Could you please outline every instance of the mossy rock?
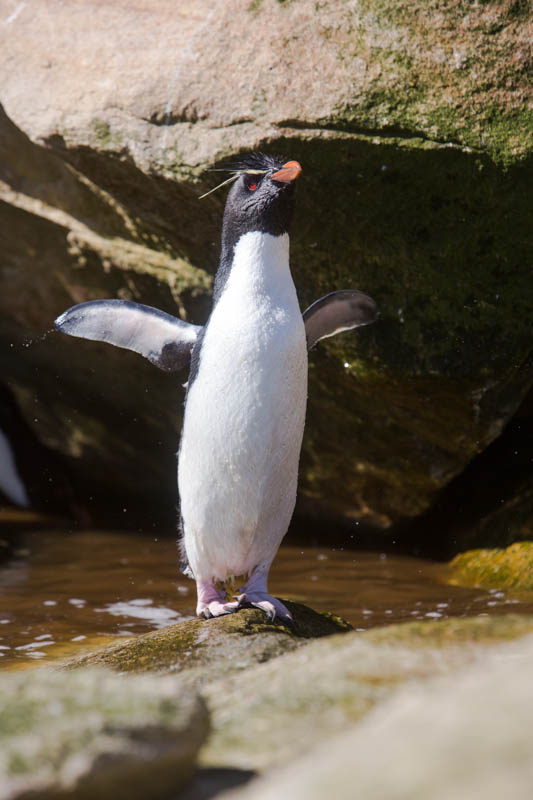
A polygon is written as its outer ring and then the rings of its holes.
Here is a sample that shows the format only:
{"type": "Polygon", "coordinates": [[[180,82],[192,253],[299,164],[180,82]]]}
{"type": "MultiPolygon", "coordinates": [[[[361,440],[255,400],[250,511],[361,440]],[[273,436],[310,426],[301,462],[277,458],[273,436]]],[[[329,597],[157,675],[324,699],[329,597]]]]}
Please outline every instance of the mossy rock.
{"type": "Polygon", "coordinates": [[[119,677],[106,670],[80,670],[75,673],[61,674],[44,669],[3,676],[0,688],[0,795],[8,800],[31,797],[71,800],[105,799],[123,795],[136,800],[166,798],[178,791],[190,778],[194,770],[197,753],[210,729],[205,705],[199,697],[187,690],[172,676],[163,677],[137,676],[119,677]]]}
{"type": "Polygon", "coordinates": [[[533,541],[515,542],[506,549],[483,549],[467,551],[456,556],[451,562],[452,575],[450,582],[457,585],[470,586],[480,586],[485,588],[504,589],[513,589],[523,591],[533,591],[533,541]]]}
{"type": "Polygon", "coordinates": [[[319,612],[297,603],[283,601],[293,615],[294,623],[290,627],[278,619],[270,622],[260,609],[244,608],[235,613],[208,620],[194,619],[126,640],[65,662],[58,668],[70,670],[86,666],[104,666],[120,672],[179,672],[196,685],[217,677],[224,672],[241,671],[258,662],[263,662],[300,646],[310,639],[350,630],[351,626],[339,617],[325,612],[319,612]]]}

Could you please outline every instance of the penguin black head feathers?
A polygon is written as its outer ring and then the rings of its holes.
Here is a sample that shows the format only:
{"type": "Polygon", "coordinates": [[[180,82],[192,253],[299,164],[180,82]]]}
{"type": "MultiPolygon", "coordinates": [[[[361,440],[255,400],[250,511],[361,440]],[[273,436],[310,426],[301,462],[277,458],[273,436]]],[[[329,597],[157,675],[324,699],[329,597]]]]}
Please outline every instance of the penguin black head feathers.
{"type": "Polygon", "coordinates": [[[244,234],[257,231],[275,236],[280,236],[289,231],[293,213],[295,182],[301,171],[301,167],[297,161],[287,161],[280,157],[259,153],[252,153],[232,165],[231,169],[235,174],[234,184],[228,194],[224,214],[222,236],[223,257],[228,256],[236,243],[244,234]]]}

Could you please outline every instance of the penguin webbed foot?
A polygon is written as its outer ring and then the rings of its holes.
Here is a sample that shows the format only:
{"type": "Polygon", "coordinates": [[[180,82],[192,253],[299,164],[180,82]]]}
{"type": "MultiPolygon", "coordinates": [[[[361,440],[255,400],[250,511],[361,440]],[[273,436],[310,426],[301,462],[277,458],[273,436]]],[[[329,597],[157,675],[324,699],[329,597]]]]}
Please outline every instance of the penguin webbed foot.
{"type": "Polygon", "coordinates": [[[227,602],[225,592],[218,590],[211,582],[197,581],[197,590],[198,600],[196,610],[197,616],[207,619],[233,613],[240,608],[245,600],[245,595],[238,595],[235,600],[227,602]]]}
{"type": "Polygon", "coordinates": [[[269,622],[273,621],[277,617],[290,626],[293,627],[293,619],[291,613],[281,601],[265,592],[253,592],[251,593],[246,593],[246,604],[249,604],[262,610],[266,615],[269,622]]]}
{"type": "Polygon", "coordinates": [[[240,597],[245,597],[245,603],[260,609],[266,614],[268,621],[272,621],[277,617],[290,626],[293,626],[293,619],[291,614],[282,602],[268,593],[267,584],[268,573],[270,568],[270,562],[264,562],[257,565],[246,583],[242,588],[243,593],[240,597]]]}
{"type": "Polygon", "coordinates": [[[202,617],[205,619],[210,619],[216,617],[233,613],[239,609],[241,605],[238,601],[232,602],[223,602],[216,600],[207,604],[197,605],[197,616],[202,617]]]}
{"type": "MultiPolygon", "coordinates": [[[[217,589],[211,582],[197,582],[198,601],[196,611],[198,617],[209,619],[233,613],[244,607],[257,607],[265,613],[268,621],[272,621],[277,617],[292,628],[293,624],[292,615],[282,602],[265,591],[257,590],[254,586],[250,592],[244,586],[241,594],[235,596],[234,601],[226,601],[225,593],[217,589]]],[[[250,583],[256,578],[252,576],[250,583]]]]}

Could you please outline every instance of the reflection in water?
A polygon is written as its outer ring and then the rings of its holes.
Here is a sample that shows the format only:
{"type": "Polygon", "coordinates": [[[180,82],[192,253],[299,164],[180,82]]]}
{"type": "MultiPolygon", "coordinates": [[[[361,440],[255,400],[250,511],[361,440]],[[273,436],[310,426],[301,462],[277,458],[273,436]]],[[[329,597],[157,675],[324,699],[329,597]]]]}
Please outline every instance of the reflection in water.
{"type": "MultiPolygon", "coordinates": [[[[194,584],[179,573],[176,543],[171,539],[149,539],[144,535],[97,532],[77,533],[35,532],[25,537],[24,546],[11,561],[0,568],[0,665],[63,656],[100,643],[109,637],[126,636],[155,629],[193,616],[196,598],[194,584]]],[[[271,574],[271,590],[275,594],[340,614],[360,629],[401,621],[496,613],[519,610],[533,612],[531,599],[496,591],[455,587],[443,583],[446,567],[416,558],[351,550],[305,547],[288,544],[280,549],[271,574]]]]}

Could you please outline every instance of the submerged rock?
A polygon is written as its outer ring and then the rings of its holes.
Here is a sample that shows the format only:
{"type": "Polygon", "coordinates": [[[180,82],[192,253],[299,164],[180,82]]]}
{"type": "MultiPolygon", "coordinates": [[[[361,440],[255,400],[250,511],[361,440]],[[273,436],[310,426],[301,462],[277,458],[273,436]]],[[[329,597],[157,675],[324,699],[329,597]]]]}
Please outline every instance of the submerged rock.
{"type": "Polygon", "coordinates": [[[75,658],[61,665],[65,669],[76,669],[82,666],[105,666],[121,672],[178,672],[191,683],[202,684],[219,677],[225,672],[241,672],[260,662],[264,662],[300,646],[310,639],[350,630],[351,626],[339,617],[323,612],[317,612],[301,604],[284,601],[293,615],[294,625],[289,627],[278,619],[270,623],[263,612],[257,609],[245,608],[236,613],[208,620],[193,619],[105,647],[98,651],[75,658]]]}
{"type": "Polygon", "coordinates": [[[138,800],[167,798],[179,790],[190,778],[194,770],[197,754],[208,733],[208,716],[204,703],[194,693],[186,692],[174,677],[119,677],[103,670],[82,670],[68,674],[39,669],[21,673],[4,675],[0,687],[0,800],[31,797],[81,799],[126,797],[138,800]]]}
{"type": "Polygon", "coordinates": [[[283,798],[294,800],[352,800],[355,796],[371,800],[411,800],[417,796],[426,800],[455,800],[460,797],[472,800],[499,800],[503,795],[518,800],[529,800],[533,783],[533,739],[530,734],[533,711],[533,684],[531,680],[531,660],[533,656],[533,637],[485,651],[483,659],[448,676],[418,684],[413,681],[382,703],[363,720],[344,734],[326,741],[283,771],[253,782],[241,792],[223,795],[228,800],[276,800],[283,798]]]}
{"type": "Polygon", "coordinates": [[[280,151],[304,164],[290,257],[302,307],[335,288],[358,287],[376,298],[382,317],[373,327],[320,344],[311,357],[309,409],[301,472],[300,509],[362,518],[381,526],[420,515],[454,476],[503,431],[532,382],[528,365],[532,312],[530,197],[532,136],[526,31],[532,15],[526,3],[445,4],[415,0],[260,2],[197,3],[178,9],[170,2],[107,3],[96,21],[92,3],[82,1],[56,9],[52,35],[46,6],[18,6],[6,19],[0,67],[7,118],[0,119],[2,227],[0,366],[32,431],[65,459],[76,500],[98,520],[172,524],[175,501],[175,462],[184,378],[163,375],[134,355],[89,342],[49,340],[24,348],[24,338],[48,330],[55,316],[73,303],[108,295],[150,303],[200,324],[206,320],[212,276],[217,263],[223,191],[197,203],[197,196],[215,184],[209,169],[224,157],[254,148],[280,151]]]}
{"type": "Polygon", "coordinates": [[[451,562],[452,576],[449,582],[463,586],[480,586],[485,588],[502,589],[511,589],[533,591],[533,541],[515,542],[506,549],[483,549],[467,551],[456,556],[451,562]]]}

